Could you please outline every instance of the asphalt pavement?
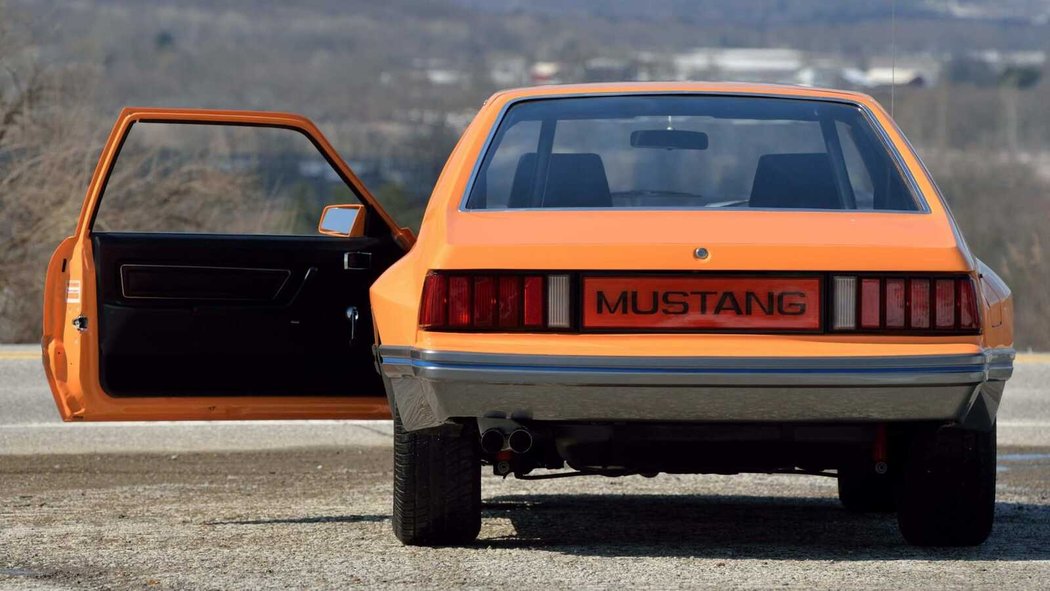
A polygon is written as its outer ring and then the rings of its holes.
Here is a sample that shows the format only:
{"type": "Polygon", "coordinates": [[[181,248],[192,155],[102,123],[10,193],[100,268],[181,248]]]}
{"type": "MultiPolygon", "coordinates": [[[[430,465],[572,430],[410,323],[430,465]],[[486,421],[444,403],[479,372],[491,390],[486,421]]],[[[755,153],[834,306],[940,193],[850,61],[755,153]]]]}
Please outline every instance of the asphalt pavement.
{"type": "Polygon", "coordinates": [[[834,479],[785,475],[598,477],[532,482],[485,476],[482,538],[472,547],[432,549],[402,547],[390,532],[391,455],[389,422],[312,422],[61,424],[43,377],[38,348],[0,346],[0,589],[244,589],[382,587],[506,587],[585,588],[636,587],[941,588],[945,587],[1046,588],[1050,575],[1050,355],[1020,355],[1000,413],[997,527],[984,546],[965,549],[918,549],[902,544],[892,515],[853,515],[838,507],[834,479]]]}

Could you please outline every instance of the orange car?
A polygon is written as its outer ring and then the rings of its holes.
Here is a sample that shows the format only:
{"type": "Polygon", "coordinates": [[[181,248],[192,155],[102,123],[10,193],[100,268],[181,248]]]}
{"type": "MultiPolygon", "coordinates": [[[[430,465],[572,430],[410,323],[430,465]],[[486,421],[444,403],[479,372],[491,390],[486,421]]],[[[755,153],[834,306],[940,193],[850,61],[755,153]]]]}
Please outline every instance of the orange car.
{"type": "Polygon", "coordinates": [[[48,268],[42,345],[49,384],[65,421],[394,418],[394,530],[405,544],[466,543],[479,533],[481,467],[523,478],[599,474],[783,472],[838,476],[840,500],[851,511],[896,511],[904,539],[915,544],[978,545],[991,531],[994,504],[996,411],[1012,367],[1012,301],[1005,283],[970,253],[931,177],[885,111],[870,97],[848,92],[768,85],[662,83],[557,86],[500,92],[487,101],[455,147],[433,191],[418,238],[394,221],[310,121],[285,113],[129,108],[122,113],[99,160],[75,234],[61,243],[48,268]],[[307,213],[327,204],[316,234],[270,231],[255,222],[301,219],[279,204],[302,203],[311,188],[322,187],[307,213]],[[294,139],[304,142],[314,160],[286,157],[294,139]],[[246,139],[264,130],[282,135],[280,140],[246,139]],[[182,206],[205,192],[203,206],[182,206]]]}

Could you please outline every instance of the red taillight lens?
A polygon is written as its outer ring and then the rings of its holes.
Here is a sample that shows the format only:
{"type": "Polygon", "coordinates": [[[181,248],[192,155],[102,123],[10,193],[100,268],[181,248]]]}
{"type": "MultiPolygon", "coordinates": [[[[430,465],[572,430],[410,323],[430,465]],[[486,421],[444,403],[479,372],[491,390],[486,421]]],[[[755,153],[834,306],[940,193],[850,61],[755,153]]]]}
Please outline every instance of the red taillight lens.
{"type": "Polygon", "coordinates": [[[905,289],[905,281],[902,279],[885,279],[885,326],[888,328],[903,328],[905,325],[905,310],[906,306],[905,289]]]}
{"type": "Polygon", "coordinates": [[[525,327],[538,327],[544,325],[544,278],[541,276],[526,276],[524,279],[524,317],[523,322],[525,327]]]}
{"type": "Polygon", "coordinates": [[[930,326],[930,281],[927,279],[910,279],[909,305],[910,309],[910,327],[917,329],[928,329],[930,326]]]}
{"type": "Polygon", "coordinates": [[[490,276],[474,276],[474,292],[473,297],[474,309],[473,322],[474,326],[481,328],[493,327],[497,317],[497,279],[490,276]]]}
{"type": "Polygon", "coordinates": [[[520,277],[514,276],[499,277],[499,301],[498,310],[499,318],[498,323],[500,327],[509,328],[515,328],[521,326],[522,320],[522,281],[520,277]]]}
{"type": "Polygon", "coordinates": [[[959,283],[959,327],[964,330],[968,329],[971,330],[979,328],[979,321],[977,303],[974,284],[971,280],[964,280],[959,283]]]}
{"type": "Polygon", "coordinates": [[[881,283],[879,279],[865,278],[861,280],[861,295],[860,299],[861,305],[860,323],[862,328],[879,328],[882,308],[881,299],[881,283]]]}
{"type": "Polygon", "coordinates": [[[977,297],[973,280],[968,277],[868,277],[834,276],[836,323],[832,326],[836,332],[858,330],[869,332],[907,333],[911,332],[942,333],[966,333],[978,331],[980,327],[977,297]],[[855,300],[860,319],[855,327],[849,319],[848,310],[841,307],[855,300]]]}
{"type": "Polygon", "coordinates": [[[466,327],[471,325],[471,315],[472,311],[471,300],[471,283],[470,278],[463,276],[451,276],[448,278],[449,288],[448,305],[449,309],[448,316],[448,325],[451,327],[466,327]]]}
{"type": "Polygon", "coordinates": [[[955,301],[956,281],[945,279],[939,279],[935,281],[935,325],[937,329],[952,328],[955,326],[955,301]]]}
{"type": "Polygon", "coordinates": [[[423,328],[428,328],[434,326],[442,326],[447,324],[448,300],[448,281],[445,276],[430,273],[425,279],[420,312],[419,325],[423,328]]]}
{"type": "Polygon", "coordinates": [[[554,276],[563,278],[566,284],[555,304],[549,304],[548,280],[546,275],[506,272],[431,272],[425,280],[419,316],[419,327],[425,330],[458,330],[483,331],[571,329],[568,276],[564,274],[554,276]],[[548,307],[560,311],[556,316],[560,323],[551,323],[548,319],[548,307]]]}

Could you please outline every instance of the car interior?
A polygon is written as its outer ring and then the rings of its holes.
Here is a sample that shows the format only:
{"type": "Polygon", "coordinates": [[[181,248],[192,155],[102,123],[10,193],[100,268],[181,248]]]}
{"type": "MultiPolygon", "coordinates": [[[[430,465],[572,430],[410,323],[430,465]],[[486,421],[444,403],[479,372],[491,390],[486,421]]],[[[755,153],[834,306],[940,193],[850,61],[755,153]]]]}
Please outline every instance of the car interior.
{"type": "Polygon", "coordinates": [[[523,154],[519,160],[512,184],[508,207],[515,208],[538,207],[582,207],[593,208],[612,207],[613,203],[605,168],[600,155],[592,153],[552,153],[550,157],[546,174],[537,169],[538,160],[536,152],[523,154]],[[536,179],[546,176],[546,185],[539,191],[536,187],[536,179]]]}
{"type": "Polygon", "coordinates": [[[836,184],[830,157],[823,153],[802,153],[800,154],[767,154],[760,157],[754,179],[748,206],[754,208],[843,209],[836,184]]]}
{"type": "MultiPolygon", "coordinates": [[[[554,153],[550,155],[544,190],[536,190],[536,181],[543,173],[537,169],[537,153],[522,154],[517,166],[508,203],[509,208],[551,207],[566,208],[602,208],[613,207],[613,199],[601,155],[593,153],[554,153]]],[[[830,158],[826,153],[803,153],[799,154],[768,154],[760,156],[748,205],[753,208],[796,209],[843,209],[830,158]]]]}

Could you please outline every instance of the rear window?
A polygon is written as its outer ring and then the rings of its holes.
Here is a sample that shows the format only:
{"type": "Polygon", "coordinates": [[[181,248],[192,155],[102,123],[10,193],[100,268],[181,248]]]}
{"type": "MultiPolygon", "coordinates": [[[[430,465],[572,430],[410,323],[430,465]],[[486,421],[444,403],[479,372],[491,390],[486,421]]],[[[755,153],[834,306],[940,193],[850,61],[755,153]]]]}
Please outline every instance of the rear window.
{"type": "Polygon", "coordinates": [[[730,208],[913,211],[923,209],[903,178],[897,162],[858,106],[833,102],[759,97],[693,96],[570,97],[527,101],[512,105],[499,125],[465,202],[466,209],[513,209],[528,208],[661,209],[730,208]]]}

